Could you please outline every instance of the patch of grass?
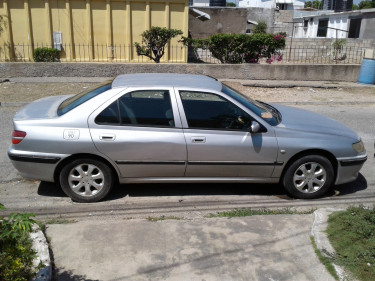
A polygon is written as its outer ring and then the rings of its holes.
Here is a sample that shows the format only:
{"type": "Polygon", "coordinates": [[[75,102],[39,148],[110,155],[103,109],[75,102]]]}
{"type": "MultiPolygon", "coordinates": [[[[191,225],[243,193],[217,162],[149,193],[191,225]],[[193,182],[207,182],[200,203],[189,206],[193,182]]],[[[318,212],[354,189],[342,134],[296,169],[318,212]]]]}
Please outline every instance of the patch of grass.
{"type": "Polygon", "coordinates": [[[245,208],[241,209],[237,209],[229,211],[219,212],[212,214],[212,213],[207,215],[206,217],[210,218],[219,217],[226,217],[230,218],[235,217],[242,217],[260,215],[272,215],[293,214],[312,214],[315,210],[316,209],[312,209],[305,211],[298,211],[290,208],[276,209],[266,209],[268,208],[258,209],[245,208]]]}
{"type": "Polygon", "coordinates": [[[47,224],[68,224],[74,223],[78,222],[75,220],[71,220],[59,218],[56,218],[48,220],[44,223],[47,224]]]}
{"type": "Polygon", "coordinates": [[[334,267],[332,263],[332,259],[329,258],[323,255],[317,247],[316,243],[313,237],[311,236],[310,238],[315,252],[320,262],[325,266],[327,270],[335,279],[335,280],[339,280],[339,278],[334,267]]]}
{"type": "Polygon", "coordinates": [[[344,211],[334,213],[329,216],[327,231],[328,237],[337,254],[333,257],[336,264],[344,266],[347,270],[351,272],[356,279],[364,281],[370,281],[375,280],[375,205],[370,209],[363,207],[352,207],[344,211]]]}
{"type": "Polygon", "coordinates": [[[147,220],[153,222],[161,221],[166,220],[181,220],[181,218],[173,216],[165,216],[163,215],[159,217],[147,217],[147,220]]]}

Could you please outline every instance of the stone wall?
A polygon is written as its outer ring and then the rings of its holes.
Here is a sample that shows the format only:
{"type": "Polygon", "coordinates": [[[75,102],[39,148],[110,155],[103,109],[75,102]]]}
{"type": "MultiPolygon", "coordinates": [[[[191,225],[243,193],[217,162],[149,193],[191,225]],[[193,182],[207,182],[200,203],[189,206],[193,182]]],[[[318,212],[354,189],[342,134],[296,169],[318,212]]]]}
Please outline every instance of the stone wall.
{"type": "Polygon", "coordinates": [[[375,13],[372,13],[372,15],[366,15],[366,17],[364,17],[362,21],[362,25],[360,37],[363,38],[369,38],[375,40],[375,13]]]}
{"type": "MultiPolygon", "coordinates": [[[[292,43],[293,47],[298,47],[305,48],[317,46],[331,46],[334,41],[335,43],[336,39],[332,38],[293,38],[293,40],[290,39],[292,38],[286,38],[286,46],[289,47],[292,40],[292,43]]],[[[375,49],[375,40],[373,39],[361,39],[347,38],[349,39],[345,39],[346,41],[345,47],[356,48],[366,48],[375,49]]]]}
{"type": "MultiPolygon", "coordinates": [[[[274,19],[274,9],[260,8],[247,8],[247,20],[254,21],[259,22],[257,21],[262,21],[266,22],[267,26],[267,32],[269,33],[273,33],[274,19]]],[[[251,24],[248,24],[248,28],[252,29],[255,26],[251,24]]]]}
{"type": "MultiPolygon", "coordinates": [[[[262,21],[266,22],[268,28],[266,32],[273,33],[275,28],[274,17],[276,13],[274,9],[260,8],[233,8],[205,7],[199,7],[197,9],[210,15],[211,19],[203,22],[191,15],[189,15],[189,32],[192,38],[207,38],[212,35],[218,33],[228,33],[245,34],[247,29],[251,29],[255,26],[252,24],[248,24],[247,20],[258,22],[258,21],[262,21]]],[[[291,22],[293,18],[288,18],[290,14],[290,11],[279,11],[278,17],[277,32],[282,31],[287,32],[288,29],[283,30],[284,26],[281,22],[284,21],[291,22]]]]}
{"type": "Polygon", "coordinates": [[[294,11],[292,10],[275,10],[274,14],[273,33],[286,32],[288,37],[292,35],[293,23],[293,15],[294,11]]]}
{"type": "Polygon", "coordinates": [[[366,49],[370,49],[375,50],[375,40],[367,39],[363,40],[359,39],[346,39],[346,42],[340,52],[335,52],[332,44],[337,40],[332,38],[286,38],[286,46],[283,52],[283,57],[285,61],[298,63],[339,63],[360,64],[366,49]]]}
{"type": "Polygon", "coordinates": [[[244,79],[267,80],[284,80],[317,81],[321,80],[328,81],[357,81],[360,65],[339,64],[335,65],[287,64],[240,64],[236,65],[218,64],[146,64],[82,63],[0,63],[0,78],[23,77],[114,77],[120,74],[133,73],[143,73],[147,72],[156,73],[181,73],[202,74],[207,75],[221,79],[244,79]]]}
{"type": "Polygon", "coordinates": [[[204,22],[198,19],[191,15],[189,15],[189,34],[192,38],[196,39],[201,38],[207,38],[213,34],[222,33],[231,33],[244,34],[246,31],[246,26],[247,10],[239,8],[224,8],[212,7],[208,8],[200,7],[196,9],[201,11],[210,15],[211,19],[204,22]]]}

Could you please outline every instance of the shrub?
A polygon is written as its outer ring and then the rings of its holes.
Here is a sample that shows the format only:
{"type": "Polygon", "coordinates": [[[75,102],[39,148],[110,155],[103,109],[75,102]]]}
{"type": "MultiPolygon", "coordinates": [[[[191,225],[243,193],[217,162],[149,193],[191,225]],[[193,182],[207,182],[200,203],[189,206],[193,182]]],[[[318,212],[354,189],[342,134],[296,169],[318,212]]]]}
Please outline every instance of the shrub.
{"type": "MultiPolygon", "coordinates": [[[[0,280],[13,281],[26,281],[31,279],[35,275],[33,271],[33,260],[35,256],[35,252],[32,249],[32,242],[29,237],[29,233],[32,229],[32,225],[36,222],[31,218],[35,215],[29,214],[12,214],[7,218],[0,218],[0,280]]],[[[3,209],[0,203],[0,209],[3,209]]]]}
{"type": "Polygon", "coordinates": [[[55,62],[59,61],[60,54],[59,50],[58,50],[54,48],[49,48],[44,47],[40,48],[36,48],[34,51],[34,61],[37,62],[55,62]]]}
{"type": "Polygon", "coordinates": [[[277,35],[271,34],[258,33],[250,35],[240,34],[216,34],[207,39],[194,39],[183,37],[183,43],[191,47],[196,48],[208,49],[216,59],[217,58],[221,63],[257,63],[260,58],[266,58],[268,63],[271,63],[276,60],[282,60],[282,56],[281,52],[285,47],[285,36],[278,34],[277,35]]]}
{"type": "Polygon", "coordinates": [[[259,33],[266,33],[267,29],[267,25],[266,22],[262,21],[259,21],[257,25],[254,27],[253,32],[254,34],[259,33]]]}
{"type": "Polygon", "coordinates": [[[153,60],[157,63],[159,63],[165,52],[165,46],[170,40],[178,35],[182,35],[184,33],[180,30],[176,29],[170,29],[159,27],[151,27],[151,29],[145,31],[141,34],[142,38],[142,43],[135,42],[136,51],[138,56],[145,56],[153,60]]]}

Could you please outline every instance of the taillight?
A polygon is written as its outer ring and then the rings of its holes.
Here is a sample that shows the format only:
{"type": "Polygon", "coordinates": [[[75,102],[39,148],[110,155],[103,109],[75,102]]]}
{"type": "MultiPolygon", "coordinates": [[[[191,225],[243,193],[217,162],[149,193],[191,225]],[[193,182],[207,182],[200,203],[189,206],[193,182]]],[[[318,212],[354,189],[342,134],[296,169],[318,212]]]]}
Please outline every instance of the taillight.
{"type": "Polygon", "coordinates": [[[22,131],[14,130],[12,134],[12,144],[17,144],[21,142],[25,137],[26,136],[26,132],[22,131]]]}

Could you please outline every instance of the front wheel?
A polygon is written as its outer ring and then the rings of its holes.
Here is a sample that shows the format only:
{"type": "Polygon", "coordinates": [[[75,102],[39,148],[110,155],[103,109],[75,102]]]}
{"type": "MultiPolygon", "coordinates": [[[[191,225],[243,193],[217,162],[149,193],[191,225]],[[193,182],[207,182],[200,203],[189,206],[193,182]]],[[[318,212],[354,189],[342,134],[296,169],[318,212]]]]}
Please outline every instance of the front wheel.
{"type": "Polygon", "coordinates": [[[327,192],[327,191],[331,186],[334,180],[334,171],[331,162],[326,157],[318,155],[310,155],[308,156],[303,156],[290,165],[285,172],[282,182],[284,187],[289,194],[296,198],[305,199],[311,199],[320,197],[327,192]]]}
{"type": "Polygon", "coordinates": [[[104,198],[109,192],[113,186],[113,177],[111,169],[105,164],[97,160],[87,158],[89,159],[77,159],[69,163],[62,168],[60,175],[60,184],[65,194],[72,198],[72,200],[79,202],[95,202],[104,198]]]}

